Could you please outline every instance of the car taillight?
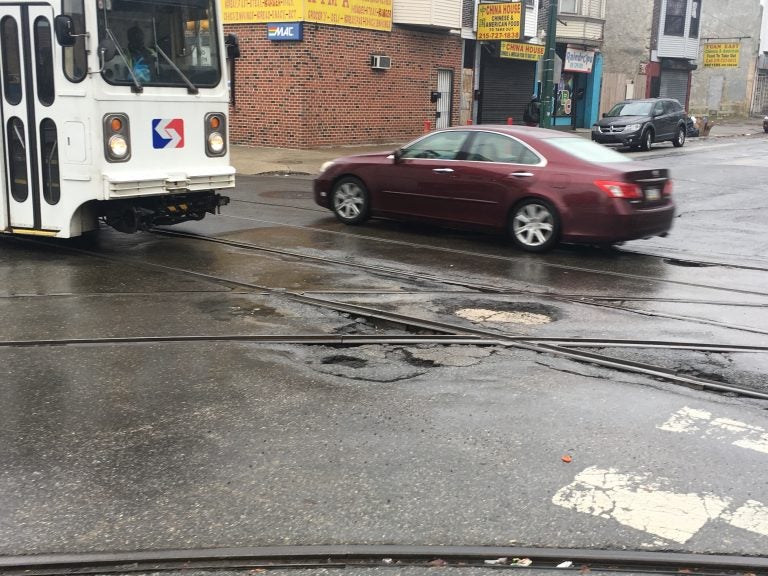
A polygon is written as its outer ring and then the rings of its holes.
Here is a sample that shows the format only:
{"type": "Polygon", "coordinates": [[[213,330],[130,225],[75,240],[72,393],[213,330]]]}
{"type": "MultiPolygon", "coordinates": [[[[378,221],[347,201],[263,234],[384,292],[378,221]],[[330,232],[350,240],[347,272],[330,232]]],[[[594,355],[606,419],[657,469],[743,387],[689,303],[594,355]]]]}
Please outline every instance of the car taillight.
{"type": "Polygon", "coordinates": [[[672,180],[667,180],[662,190],[662,195],[665,197],[671,197],[673,190],[673,185],[672,180]]]}
{"type": "Polygon", "coordinates": [[[634,199],[642,199],[643,197],[642,189],[639,185],[631,183],[614,181],[605,181],[599,180],[594,182],[599,188],[605,192],[611,197],[615,198],[634,199]]]}

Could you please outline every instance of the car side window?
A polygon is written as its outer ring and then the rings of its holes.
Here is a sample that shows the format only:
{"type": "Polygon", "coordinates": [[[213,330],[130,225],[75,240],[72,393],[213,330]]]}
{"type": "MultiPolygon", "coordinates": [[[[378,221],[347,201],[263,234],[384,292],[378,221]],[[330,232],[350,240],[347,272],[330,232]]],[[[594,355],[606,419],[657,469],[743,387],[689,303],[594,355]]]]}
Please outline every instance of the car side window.
{"type": "Polygon", "coordinates": [[[654,115],[660,115],[664,113],[664,103],[660,101],[656,103],[654,107],[654,115]]]}
{"type": "Polygon", "coordinates": [[[505,135],[481,132],[477,133],[469,148],[466,159],[470,161],[480,161],[521,164],[539,164],[540,158],[519,141],[505,135]]]}
{"type": "Polygon", "coordinates": [[[426,137],[405,148],[403,148],[401,158],[406,159],[431,159],[454,160],[461,149],[467,137],[467,133],[463,131],[447,131],[434,134],[426,137]]]}

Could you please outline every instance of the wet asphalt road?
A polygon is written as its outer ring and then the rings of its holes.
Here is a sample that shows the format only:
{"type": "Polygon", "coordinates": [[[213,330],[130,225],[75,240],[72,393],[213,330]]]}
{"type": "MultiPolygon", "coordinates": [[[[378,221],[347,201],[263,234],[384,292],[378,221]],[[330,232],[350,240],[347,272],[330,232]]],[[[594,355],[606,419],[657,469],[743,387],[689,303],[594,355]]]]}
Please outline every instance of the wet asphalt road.
{"type": "MultiPolygon", "coordinates": [[[[153,234],[125,236],[106,230],[96,239],[57,243],[1,238],[0,410],[0,554],[295,544],[388,544],[517,545],[762,553],[768,544],[768,419],[765,402],[717,395],[557,357],[506,347],[404,345],[348,347],[212,342],[12,346],[9,341],[71,338],[398,333],[398,328],[292,300],[288,292],[527,337],[633,339],[768,346],[768,204],[761,181],[768,172],[768,139],[756,138],[692,143],[680,151],[662,145],[649,154],[631,154],[638,160],[672,168],[680,214],[670,238],[629,243],[615,251],[567,246],[543,256],[520,254],[496,237],[377,220],[351,230],[312,203],[308,177],[243,177],[224,215],[175,228],[255,245],[258,250],[153,234]],[[478,308],[494,312],[533,313],[547,323],[531,324],[472,321],[464,312],[478,308]]],[[[737,385],[768,390],[766,353],[727,353],[611,348],[607,353],[737,385]]]]}

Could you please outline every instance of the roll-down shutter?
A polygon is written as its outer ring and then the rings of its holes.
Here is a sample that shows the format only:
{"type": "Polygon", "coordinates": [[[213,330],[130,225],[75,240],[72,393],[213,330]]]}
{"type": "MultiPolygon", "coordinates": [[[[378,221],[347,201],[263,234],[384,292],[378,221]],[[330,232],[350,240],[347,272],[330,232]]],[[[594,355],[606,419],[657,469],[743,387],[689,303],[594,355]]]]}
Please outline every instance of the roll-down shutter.
{"type": "Polygon", "coordinates": [[[673,98],[677,99],[683,107],[686,107],[686,102],[688,91],[689,75],[689,71],[671,70],[664,70],[661,72],[660,87],[660,97],[673,98]]]}
{"type": "Polygon", "coordinates": [[[508,118],[512,117],[515,124],[523,124],[523,113],[533,94],[535,78],[535,63],[521,60],[496,58],[484,54],[481,66],[479,122],[486,124],[498,123],[502,124],[506,123],[508,118]]]}

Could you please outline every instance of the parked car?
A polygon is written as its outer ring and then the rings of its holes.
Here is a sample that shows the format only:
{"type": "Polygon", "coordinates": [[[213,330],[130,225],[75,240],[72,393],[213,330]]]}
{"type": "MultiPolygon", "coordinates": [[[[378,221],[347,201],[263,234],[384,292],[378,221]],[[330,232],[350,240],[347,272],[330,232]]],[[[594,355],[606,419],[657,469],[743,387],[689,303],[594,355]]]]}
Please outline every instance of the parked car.
{"type": "Polygon", "coordinates": [[[663,98],[626,100],[613,106],[592,128],[592,140],[602,144],[616,144],[649,150],[655,142],[671,141],[675,147],[682,147],[686,141],[688,116],[679,102],[675,99],[663,98]]]}
{"type": "Polygon", "coordinates": [[[425,221],[508,232],[514,244],[525,251],[542,252],[551,248],[560,241],[605,244],[667,234],[672,225],[674,210],[668,171],[640,165],[621,154],[573,134],[530,127],[480,125],[446,129],[428,134],[390,153],[373,153],[345,157],[326,163],[313,183],[316,203],[333,211],[344,224],[358,224],[373,216],[425,221]]]}

